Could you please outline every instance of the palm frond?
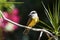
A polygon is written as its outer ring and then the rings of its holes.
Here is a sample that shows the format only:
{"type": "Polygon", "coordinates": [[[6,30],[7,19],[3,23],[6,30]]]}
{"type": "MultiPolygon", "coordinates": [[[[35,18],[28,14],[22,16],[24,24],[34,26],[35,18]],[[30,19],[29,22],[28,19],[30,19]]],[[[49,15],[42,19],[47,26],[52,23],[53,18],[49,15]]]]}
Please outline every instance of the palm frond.
{"type": "Polygon", "coordinates": [[[49,13],[45,6],[43,2],[42,3],[42,4],[45,10],[45,13],[47,17],[51,23],[53,27],[54,28],[55,28],[53,22],[53,17],[49,8],[49,13]]]}
{"type": "Polygon", "coordinates": [[[59,27],[60,29],[59,22],[59,17],[60,5],[59,4],[60,0],[58,3],[57,0],[56,1],[56,3],[57,4],[53,5],[53,15],[52,13],[49,6],[48,7],[48,11],[43,2],[42,3],[42,4],[45,10],[44,11],[47,17],[51,24],[54,29],[54,31],[52,33],[54,32],[57,36],[58,35],[59,27]]]}

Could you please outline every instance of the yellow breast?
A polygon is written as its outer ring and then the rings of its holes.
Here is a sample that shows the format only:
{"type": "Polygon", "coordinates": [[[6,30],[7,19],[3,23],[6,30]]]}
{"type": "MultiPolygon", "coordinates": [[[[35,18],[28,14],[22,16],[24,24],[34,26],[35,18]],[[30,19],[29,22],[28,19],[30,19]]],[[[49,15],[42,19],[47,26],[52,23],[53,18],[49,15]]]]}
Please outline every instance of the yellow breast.
{"type": "Polygon", "coordinates": [[[32,19],[28,26],[30,27],[34,27],[36,24],[38,20],[36,19],[32,19]]]}

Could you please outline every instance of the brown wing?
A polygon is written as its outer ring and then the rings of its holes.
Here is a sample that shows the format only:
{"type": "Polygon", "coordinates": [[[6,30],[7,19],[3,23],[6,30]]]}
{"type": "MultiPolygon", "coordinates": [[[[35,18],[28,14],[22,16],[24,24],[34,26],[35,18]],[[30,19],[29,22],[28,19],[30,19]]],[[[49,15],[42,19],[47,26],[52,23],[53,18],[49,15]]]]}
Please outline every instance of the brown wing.
{"type": "MultiPolygon", "coordinates": [[[[29,32],[31,30],[26,28],[23,33],[23,34],[27,35],[29,32]]],[[[32,18],[29,18],[27,23],[27,27],[29,25],[32,20],[32,18]]]]}
{"type": "Polygon", "coordinates": [[[32,18],[29,18],[26,25],[30,25],[29,24],[32,20],[32,18]]]}
{"type": "MultiPolygon", "coordinates": [[[[36,23],[35,19],[29,18],[28,23],[27,21],[27,26],[32,27],[34,27],[35,26],[37,22],[36,23]]],[[[27,35],[29,33],[30,29],[25,29],[23,33],[23,34],[27,35]]]]}
{"type": "Polygon", "coordinates": [[[28,26],[33,27],[35,26],[37,22],[36,23],[35,19],[32,19],[30,23],[29,22],[28,26]]]}

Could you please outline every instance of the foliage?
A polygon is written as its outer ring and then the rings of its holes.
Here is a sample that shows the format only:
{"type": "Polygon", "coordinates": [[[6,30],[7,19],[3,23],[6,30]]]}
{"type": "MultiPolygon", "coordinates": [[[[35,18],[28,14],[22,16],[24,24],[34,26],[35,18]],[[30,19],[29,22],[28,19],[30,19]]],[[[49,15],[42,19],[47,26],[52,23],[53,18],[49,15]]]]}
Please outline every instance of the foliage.
{"type": "Polygon", "coordinates": [[[51,11],[48,5],[48,11],[46,8],[44,4],[43,5],[43,1],[42,4],[43,6],[45,10],[44,10],[46,15],[50,22],[52,26],[53,27],[49,26],[48,25],[49,28],[46,28],[54,34],[56,35],[54,36],[60,36],[60,30],[59,32],[60,26],[59,22],[60,24],[60,17],[59,19],[60,14],[59,16],[60,7],[59,3],[60,1],[58,1],[56,0],[56,4],[54,5],[53,6],[53,14],[51,11]],[[52,29],[49,29],[50,27],[52,29]]]}
{"type": "Polygon", "coordinates": [[[25,2],[13,2],[16,0],[9,0],[11,1],[3,0],[4,1],[0,0],[0,10],[4,10],[2,9],[5,8],[9,11],[13,9],[15,7],[14,4],[21,4],[25,2]]]}

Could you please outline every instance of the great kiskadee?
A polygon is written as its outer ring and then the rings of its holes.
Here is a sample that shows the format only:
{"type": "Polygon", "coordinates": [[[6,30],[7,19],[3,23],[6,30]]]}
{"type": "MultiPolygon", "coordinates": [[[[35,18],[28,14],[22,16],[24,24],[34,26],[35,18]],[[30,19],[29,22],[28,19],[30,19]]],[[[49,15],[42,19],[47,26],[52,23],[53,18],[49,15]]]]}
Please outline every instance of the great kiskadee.
{"type": "MultiPolygon", "coordinates": [[[[39,22],[39,18],[37,12],[35,11],[31,11],[29,15],[28,16],[30,17],[27,23],[27,26],[30,27],[34,27],[36,24],[37,23],[39,22]]],[[[27,35],[30,30],[31,29],[25,29],[23,33],[23,34],[27,35]]]]}

